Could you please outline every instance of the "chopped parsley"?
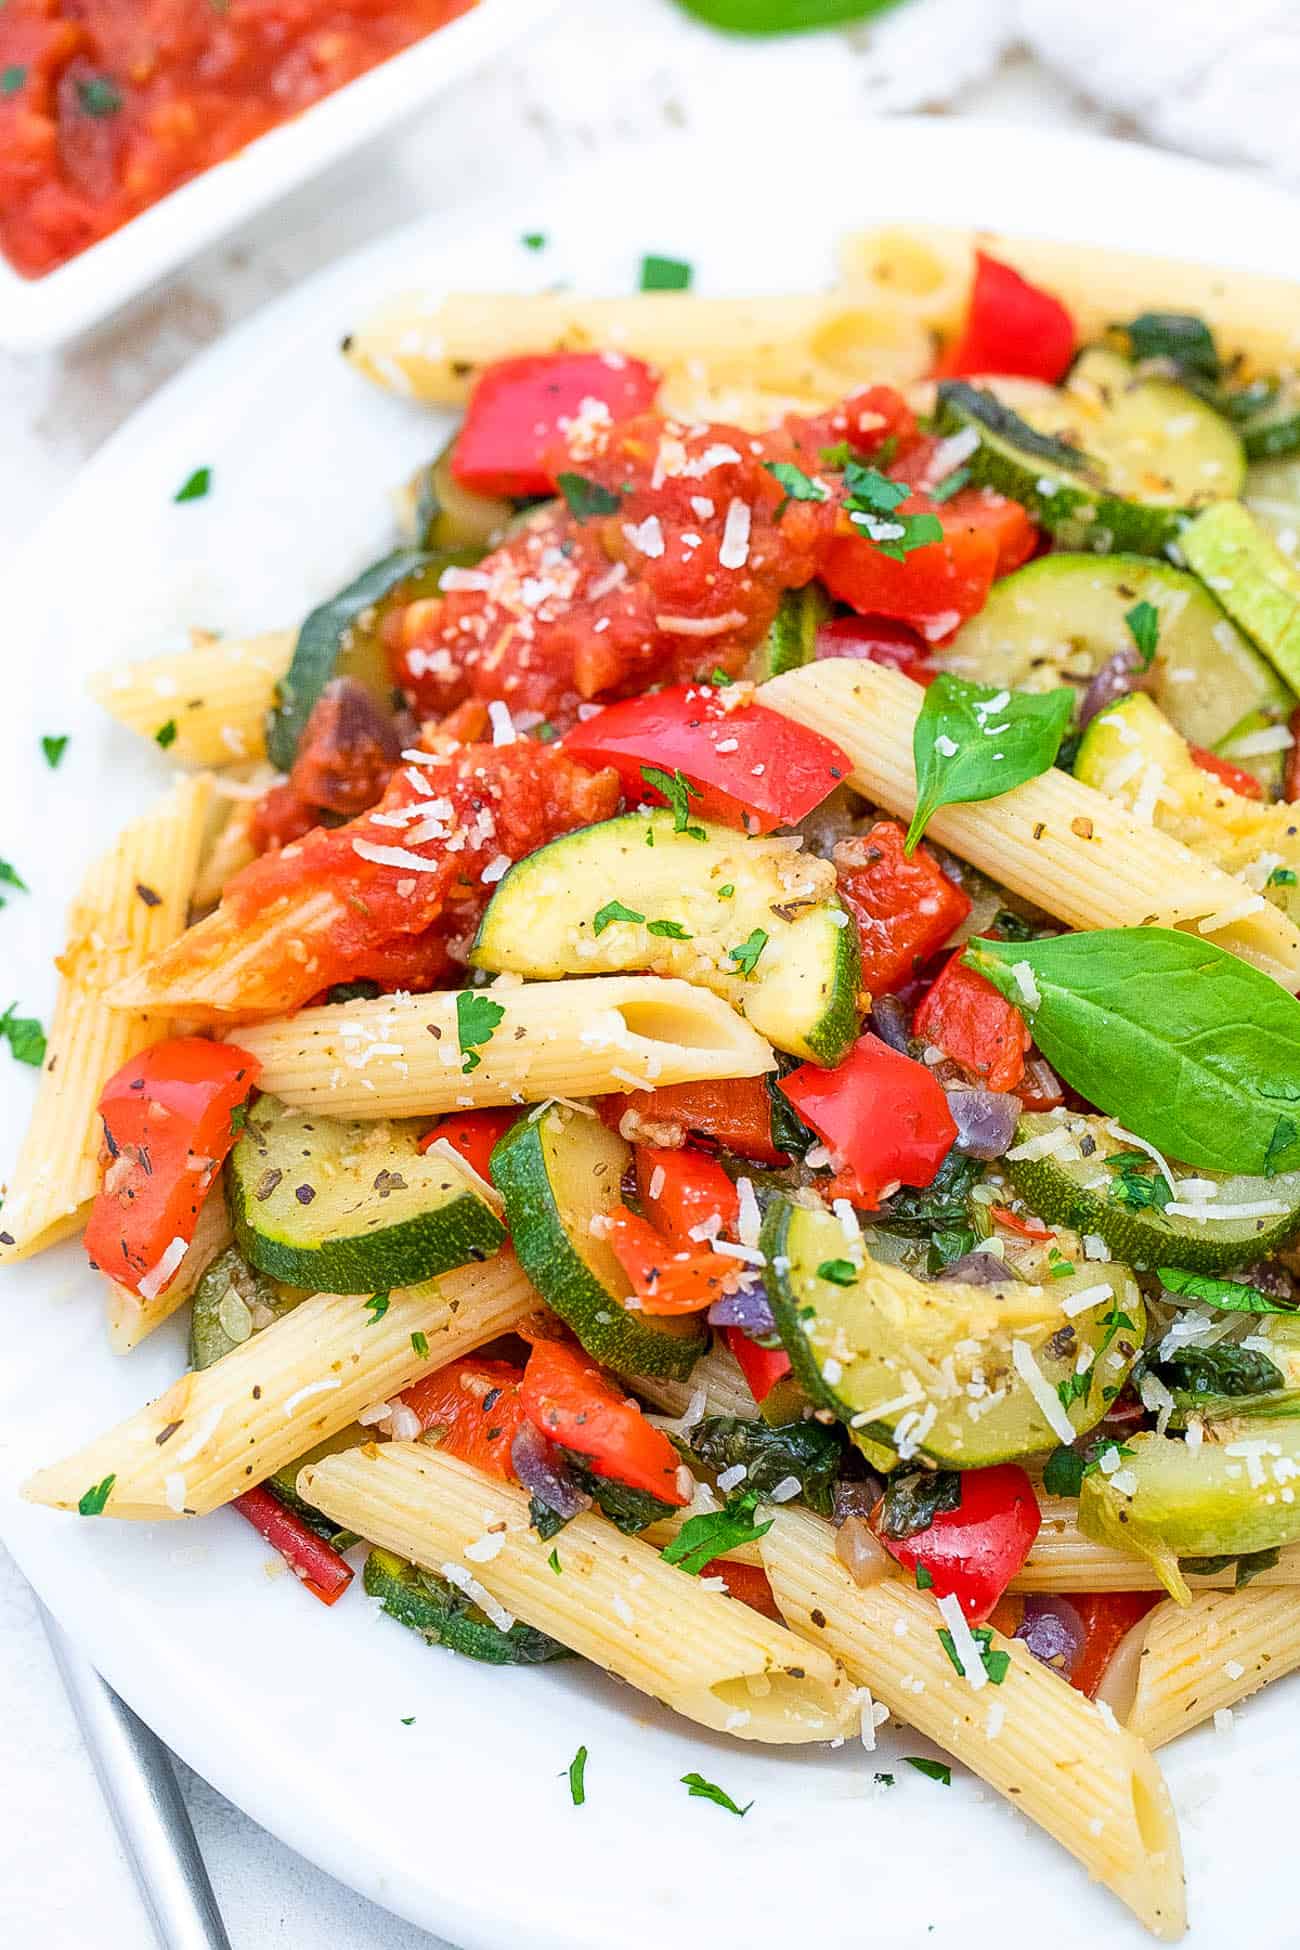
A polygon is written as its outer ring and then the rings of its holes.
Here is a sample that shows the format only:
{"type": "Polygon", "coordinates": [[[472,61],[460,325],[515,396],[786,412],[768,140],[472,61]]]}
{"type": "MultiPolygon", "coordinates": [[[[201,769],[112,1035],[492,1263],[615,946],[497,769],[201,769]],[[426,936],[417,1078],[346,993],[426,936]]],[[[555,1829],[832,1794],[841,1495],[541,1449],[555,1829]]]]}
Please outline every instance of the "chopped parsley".
{"type": "Polygon", "coordinates": [[[13,866],[5,860],[0,859],[0,884],[8,885],[22,891],[29,891],[27,884],[21,877],[13,866]]]}
{"type": "Polygon", "coordinates": [[[817,1269],[818,1277],[837,1285],[846,1287],[854,1285],[858,1276],[857,1269],[850,1260],[842,1258],[834,1258],[822,1262],[817,1269]]]}
{"type": "Polygon", "coordinates": [[[463,1057],[462,1074],[467,1074],[479,1066],[481,1059],[475,1046],[489,1043],[506,1010],[484,993],[463,989],[457,993],[456,1006],[458,1044],[463,1057]]]}
{"type": "Polygon", "coordinates": [[[1090,1390],[1093,1362],[1083,1373],[1073,1373],[1058,1383],[1056,1391],[1062,1407],[1067,1412],[1075,1401],[1085,1398],[1090,1390]]]}
{"type": "Polygon", "coordinates": [[[415,1716],[410,1716],[401,1718],[401,1725],[409,1727],[415,1723],[415,1716]]]}
{"type": "MultiPolygon", "coordinates": [[[[987,1626],[973,1628],[972,1635],[979,1649],[980,1656],[990,1683],[999,1685],[1003,1683],[1010,1665],[1010,1655],[1007,1651],[992,1646],[992,1629],[987,1626]]],[[[951,1632],[946,1627],[938,1629],[937,1635],[950,1662],[958,1673],[964,1677],[965,1670],[958,1656],[951,1632]]]]}
{"type": "Polygon", "coordinates": [[[873,1776],[874,1784],[886,1788],[892,1788],[895,1784],[895,1777],[892,1773],[876,1772],[873,1776]]]}
{"type": "Polygon", "coordinates": [[[11,1003],[0,1018],[0,1039],[8,1041],[11,1053],[15,1060],[39,1068],[44,1062],[47,1045],[45,1033],[39,1021],[34,1018],[21,1018],[14,1015],[17,1003],[11,1003]]]}
{"type": "Polygon", "coordinates": [[[230,1132],[235,1135],[246,1127],[248,1114],[248,1104],[244,1102],[233,1105],[230,1110],[230,1132]]]}
{"type": "Polygon", "coordinates": [[[726,688],[732,686],[735,681],[732,676],[719,666],[715,666],[710,673],[708,682],[715,688],[726,688]]]}
{"type": "Polygon", "coordinates": [[[530,232],[522,234],[520,241],[524,248],[533,252],[538,252],[545,248],[548,240],[545,234],[540,232],[530,232]]]}
{"type": "Polygon", "coordinates": [[[110,1473],[99,1483],[90,1487],[83,1493],[78,1502],[78,1513],[84,1516],[102,1515],[116,1480],[116,1473],[110,1473]]]}
{"type": "Polygon", "coordinates": [[[177,737],[177,727],[175,719],[168,719],[154,734],[155,742],[164,750],[170,747],[177,737]]]}
{"type": "Polygon", "coordinates": [[[193,471],[176,493],[173,498],[177,504],[205,498],[209,492],[211,484],[211,469],[207,466],[203,466],[193,471]]]}
{"type": "Polygon", "coordinates": [[[1149,601],[1143,600],[1133,606],[1126,614],[1124,619],[1135,646],[1142,658],[1144,667],[1149,668],[1157,650],[1160,621],[1158,610],[1149,601]]]}
{"type": "Polygon", "coordinates": [[[669,919],[650,921],[647,925],[647,933],[654,936],[682,941],[690,941],[693,937],[680,922],[669,919]]]}
{"type": "Polygon", "coordinates": [[[1297,881],[1297,875],[1294,870],[1284,867],[1277,867],[1271,871],[1266,882],[1266,886],[1288,886],[1295,885],[1297,881]]]}
{"type": "Polygon", "coordinates": [[[783,498],[777,509],[775,519],[779,521],[789,501],[825,502],[829,497],[828,490],[820,483],[811,478],[798,466],[790,462],[779,461],[762,463],[765,470],[772,474],[784,490],[783,498]]]}
{"type": "Polygon", "coordinates": [[[930,500],[944,504],[971,480],[971,470],[969,466],[960,466],[927,492],[930,500]]]}
{"type": "Polygon", "coordinates": [[[96,119],[104,119],[114,116],[122,107],[123,97],[116,85],[103,76],[77,80],[76,91],[80,105],[85,113],[96,119]]]}
{"type": "Polygon", "coordinates": [[[43,755],[50,769],[57,769],[69,742],[69,735],[43,735],[40,740],[43,755]]]}
{"type": "Polygon", "coordinates": [[[1164,1210],[1173,1195],[1162,1173],[1153,1169],[1152,1162],[1145,1153],[1138,1151],[1112,1153],[1102,1161],[1116,1170],[1118,1175],[1108,1190],[1110,1198],[1132,1211],[1148,1209],[1164,1210]]]}
{"type": "Polygon", "coordinates": [[[0,95],[7,96],[14,94],[22,87],[26,79],[28,70],[25,66],[12,65],[0,70],[0,95]]]}
{"type": "Polygon", "coordinates": [[[598,937],[614,922],[640,923],[646,921],[644,915],[626,906],[616,899],[612,899],[598,910],[593,919],[593,933],[598,937]]]}
{"type": "Polygon", "coordinates": [[[640,271],[640,290],[645,291],[678,291],[690,289],[693,276],[693,267],[689,262],[655,254],[645,254],[642,259],[640,271]]]}
{"type": "Polygon", "coordinates": [[[918,1562],[915,1568],[915,1585],[918,1590],[928,1590],[932,1588],[934,1582],[932,1574],[923,1563],[918,1562]]]}
{"type": "Polygon", "coordinates": [[[376,1323],[383,1318],[389,1308],[391,1295],[387,1292],[376,1292],[365,1303],[365,1309],[372,1314],[372,1323],[376,1323]]]}
{"type": "Polygon", "coordinates": [[[673,812],[675,833],[684,833],[703,842],[707,837],[704,828],[690,825],[689,798],[702,796],[699,788],[691,784],[678,769],[670,774],[653,765],[641,765],[639,769],[644,782],[664,797],[673,812]]]}
{"type": "Polygon", "coordinates": [[[728,883],[717,889],[717,897],[721,899],[725,899],[733,897],[735,892],[735,887],[733,883],[728,883]]]}
{"type": "Polygon", "coordinates": [[[747,978],[753,974],[756,965],[769,939],[768,932],[756,927],[744,942],[728,951],[728,957],[736,966],[742,976],[747,978]]]}
{"type": "Polygon", "coordinates": [[[588,1756],[588,1750],[585,1745],[579,1747],[567,1770],[572,1802],[575,1807],[582,1806],[585,1800],[585,1768],[588,1756]]]}
{"type": "Polygon", "coordinates": [[[855,453],[848,441],[844,440],[819,450],[819,458],[822,464],[834,470],[843,470],[855,457],[855,453]]]}
{"type": "Polygon", "coordinates": [[[426,1334],[422,1331],[417,1330],[411,1334],[411,1345],[413,1350],[420,1359],[427,1359],[429,1352],[429,1344],[426,1334]]]}
{"type": "Polygon", "coordinates": [[[883,555],[900,562],[914,549],[942,540],[944,531],[940,519],[932,514],[899,515],[896,510],[912,491],[906,484],[894,482],[874,468],[850,460],[844,468],[844,480],[848,491],[844,506],[851,522],[871,539],[883,555]]]}
{"type": "Polygon", "coordinates": [[[928,1778],[945,1786],[951,1786],[951,1769],[948,1764],[917,1756],[903,1756],[905,1764],[909,1765],[928,1778]]]}
{"type": "Polygon", "coordinates": [[[734,1499],[721,1511],[702,1514],[688,1519],[676,1536],[664,1548],[661,1554],[665,1561],[676,1566],[691,1576],[698,1576],[712,1560],[741,1545],[757,1541],[771,1528],[772,1518],[756,1525],[752,1521],[757,1498],[751,1494],[734,1499]]]}
{"type": "Polygon", "coordinates": [[[1043,1486],[1049,1495],[1069,1497],[1077,1497],[1080,1493],[1085,1466],[1083,1457],[1071,1447],[1060,1444],[1048,1457],[1043,1470],[1043,1486]]]}
{"type": "Polygon", "coordinates": [[[620,504],[618,496],[598,483],[575,472],[565,471],[557,474],[557,484],[570,512],[581,523],[595,516],[609,515],[617,512],[620,504]]]}
{"type": "Polygon", "coordinates": [[[681,1784],[687,1786],[691,1798],[704,1798],[742,1818],[754,1804],[752,1800],[742,1808],[719,1786],[706,1780],[697,1772],[691,1772],[681,1778],[681,1784]]]}
{"type": "Polygon", "coordinates": [[[538,741],[544,744],[548,744],[556,739],[559,735],[555,726],[548,721],[545,721],[536,728],[535,735],[538,741]]]}
{"type": "Polygon", "coordinates": [[[549,1566],[556,1575],[562,1575],[562,1567],[557,1548],[553,1547],[550,1553],[547,1561],[549,1566]]]}

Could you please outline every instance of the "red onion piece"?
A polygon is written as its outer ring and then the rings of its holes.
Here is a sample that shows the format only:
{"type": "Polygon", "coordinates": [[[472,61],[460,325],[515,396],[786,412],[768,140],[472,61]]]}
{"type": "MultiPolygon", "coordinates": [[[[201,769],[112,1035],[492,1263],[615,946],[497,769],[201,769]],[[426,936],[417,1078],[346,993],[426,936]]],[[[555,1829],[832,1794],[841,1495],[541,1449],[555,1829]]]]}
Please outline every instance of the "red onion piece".
{"type": "Polygon", "coordinates": [[[1011,1146],[1022,1107],[1018,1098],[1012,1094],[975,1088],[946,1090],[949,1108],[957,1128],[956,1148],[967,1155],[979,1159],[990,1160],[1003,1156],[1011,1146]]]}
{"type": "Polygon", "coordinates": [[[873,1000],[868,1027],[880,1040],[899,1053],[907,1054],[910,1013],[907,1007],[896,995],[882,995],[873,1000]]]}
{"type": "Polygon", "coordinates": [[[756,1280],[744,1284],[733,1293],[724,1296],[712,1304],[707,1315],[709,1324],[716,1327],[738,1327],[754,1339],[776,1336],[778,1330],[769,1299],[761,1281],[756,1280]]]}
{"type": "Polygon", "coordinates": [[[895,1563],[862,1516],[853,1515],[846,1518],[837,1530],[835,1543],[836,1555],[859,1586],[866,1588],[892,1575],[895,1563]]]}
{"type": "Polygon", "coordinates": [[[942,1281],[957,1281],[972,1285],[988,1285],[1006,1282],[1009,1276],[1006,1263],[994,1254],[974,1250],[963,1255],[942,1268],[937,1278],[942,1281]]]}
{"type": "Polygon", "coordinates": [[[557,1448],[530,1423],[524,1423],[515,1436],[511,1448],[511,1461],[521,1485],[558,1516],[567,1520],[590,1508],[592,1499],[581,1489],[575,1475],[557,1448]]]}
{"type": "Polygon", "coordinates": [[[1071,1678],[1085,1644],[1086,1631],[1079,1613],[1069,1600],[1056,1595],[1047,1596],[1031,1595],[1024,1600],[1024,1615],[1013,1636],[1024,1642],[1035,1657],[1067,1680],[1071,1678]]]}
{"type": "Polygon", "coordinates": [[[884,1488],[882,1479],[873,1473],[859,1479],[841,1480],[836,1483],[833,1493],[832,1516],[837,1527],[853,1516],[867,1519],[882,1497],[884,1488]]]}
{"type": "Polygon", "coordinates": [[[1125,646],[1105,662],[1094,675],[1084,693],[1080,708],[1078,724],[1081,730],[1100,712],[1120,698],[1138,690],[1151,689],[1151,674],[1136,646],[1125,646]]]}

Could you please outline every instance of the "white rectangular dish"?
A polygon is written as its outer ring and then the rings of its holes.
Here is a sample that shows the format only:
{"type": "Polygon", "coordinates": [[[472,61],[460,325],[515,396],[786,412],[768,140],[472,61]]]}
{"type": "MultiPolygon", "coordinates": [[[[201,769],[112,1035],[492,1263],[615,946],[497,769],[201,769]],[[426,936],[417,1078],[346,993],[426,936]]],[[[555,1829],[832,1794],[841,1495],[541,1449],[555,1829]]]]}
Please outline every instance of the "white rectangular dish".
{"type": "Polygon", "coordinates": [[[19,351],[55,346],[106,318],[237,225],[444,92],[549,12],[555,0],[481,0],[471,11],[384,62],[170,194],[117,231],[38,280],[24,279],[0,256],[0,345],[19,351]]]}

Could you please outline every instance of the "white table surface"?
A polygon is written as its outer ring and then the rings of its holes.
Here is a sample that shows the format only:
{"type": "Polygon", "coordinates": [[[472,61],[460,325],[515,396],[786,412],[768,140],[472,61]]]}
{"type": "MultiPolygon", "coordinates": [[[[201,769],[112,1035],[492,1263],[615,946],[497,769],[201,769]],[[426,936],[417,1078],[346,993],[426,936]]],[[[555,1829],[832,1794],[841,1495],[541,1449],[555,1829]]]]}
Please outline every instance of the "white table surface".
{"type": "MultiPolygon", "coordinates": [[[[275,208],[194,263],[170,288],[66,354],[0,358],[0,537],[16,541],[53,505],[82,464],[137,405],[223,331],[321,265],[386,228],[512,183],[525,185],[542,171],[679,129],[684,141],[706,118],[719,82],[778,101],[793,72],[839,113],[921,109],[1130,134],[1015,49],[1001,58],[998,8],[984,0],[922,0],[911,16],[848,36],[737,47],[696,30],[665,0],[567,0],[556,22],[420,120],[275,208]]],[[[31,1593],[0,1546],[0,1939],[47,1950],[152,1950],[149,1927],[51,1662],[31,1593]]],[[[235,1950],[440,1950],[435,1938],[381,1911],[273,1840],[203,1781],[181,1767],[183,1787],[235,1950]]],[[[647,247],[671,252],[674,240],[654,234],[650,210],[639,220],[647,247]]]]}

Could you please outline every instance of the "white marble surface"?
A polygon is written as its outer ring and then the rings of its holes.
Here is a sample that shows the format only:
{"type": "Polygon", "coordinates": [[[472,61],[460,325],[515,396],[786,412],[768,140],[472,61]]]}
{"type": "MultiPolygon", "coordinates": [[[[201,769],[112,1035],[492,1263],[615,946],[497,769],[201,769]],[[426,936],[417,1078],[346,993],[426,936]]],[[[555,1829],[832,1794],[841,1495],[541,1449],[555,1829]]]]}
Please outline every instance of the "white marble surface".
{"type": "MultiPolygon", "coordinates": [[[[1132,134],[1009,42],[1014,7],[977,0],[924,0],[874,29],[802,43],[735,47],[693,28],[664,0],[570,0],[553,23],[446,104],[273,210],[198,261],[167,291],[65,355],[0,359],[0,537],[16,540],[51,506],[82,463],[139,402],[231,324],[338,254],[385,228],[511,183],[521,185],[521,228],[527,221],[526,185],[540,171],[680,128],[683,140],[705,122],[720,88],[766,103],[774,116],[791,85],[841,114],[918,108],[1132,134]]],[[[54,1673],[28,1588],[0,1548],[0,1942],[65,1950],[149,1950],[149,1928],[54,1673]]],[[[274,1841],[201,1780],[182,1770],[185,1792],[236,1950],[438,1949],[434,1939],[373,1907],[274,1841]]],[[[672,248],[672,238],[655,238],[650,206],[635,215],[648,247],[672,248]]]]}

